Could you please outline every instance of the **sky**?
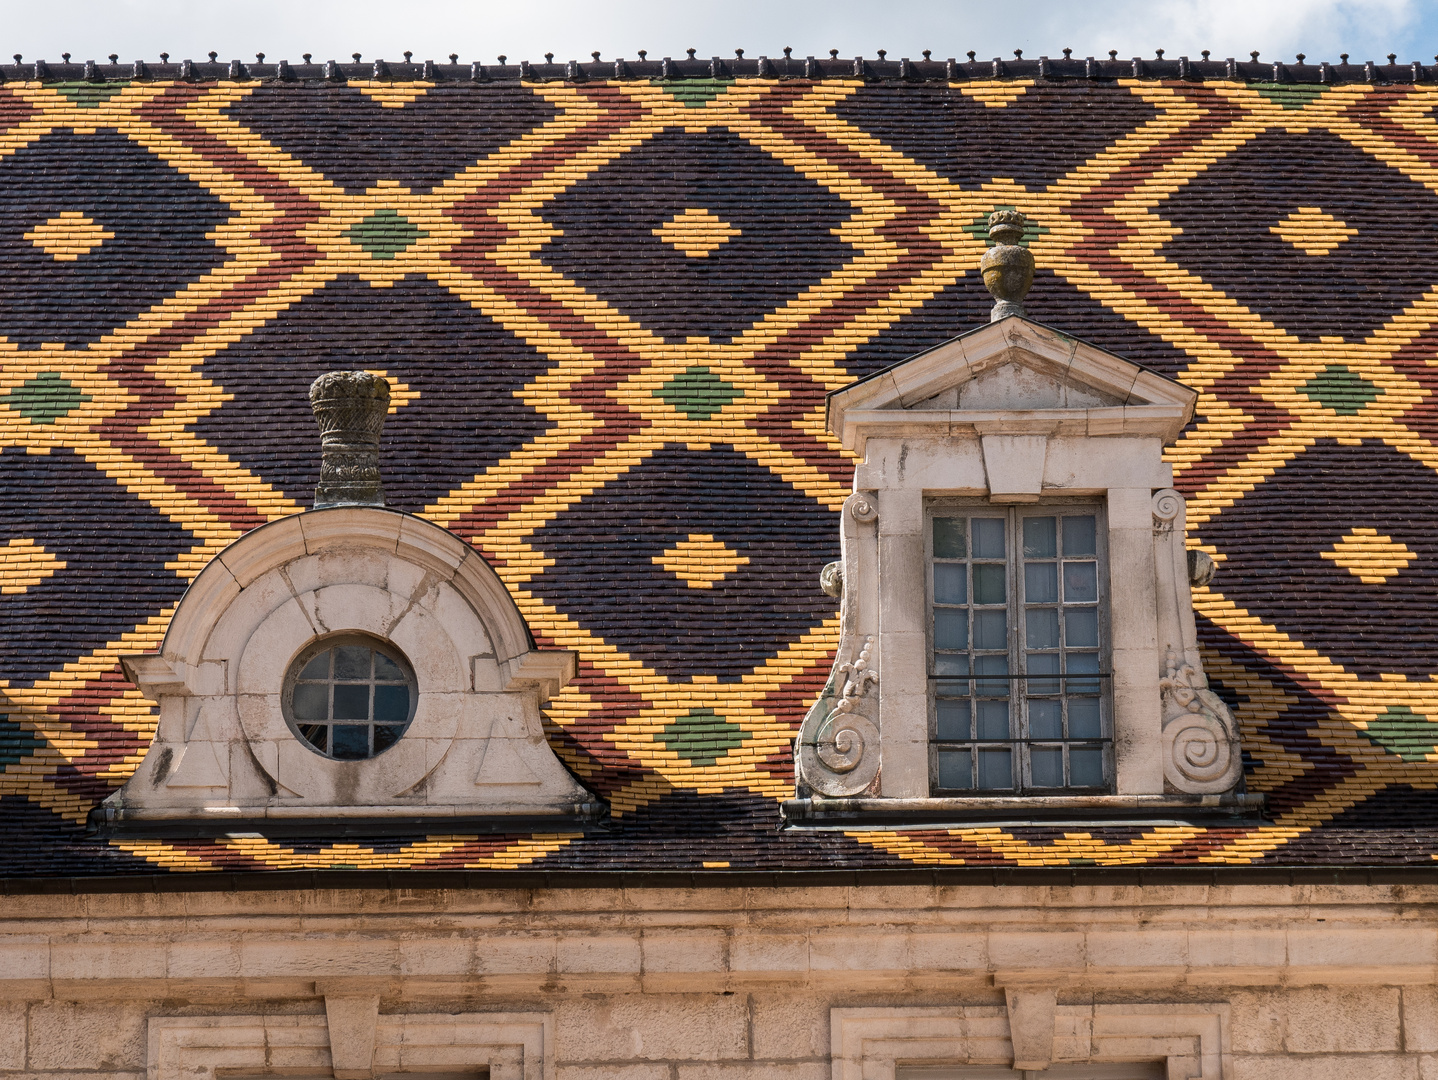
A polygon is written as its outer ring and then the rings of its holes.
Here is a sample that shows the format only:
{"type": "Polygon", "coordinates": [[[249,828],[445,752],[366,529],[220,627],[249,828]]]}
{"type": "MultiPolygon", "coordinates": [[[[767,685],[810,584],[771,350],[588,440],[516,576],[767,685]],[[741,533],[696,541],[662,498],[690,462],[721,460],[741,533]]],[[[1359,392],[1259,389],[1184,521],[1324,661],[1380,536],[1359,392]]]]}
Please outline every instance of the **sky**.
{"type": "Polygon", "coordinates": [[[1259,51],[1264,60],[1288,60],[1303,51],[1311,63],[1349,53],[1355,63],[1396,53],[1400,61],[1433,63],[1438,50],[1438,0],[607,0],[50,0],[0,0],[0,55],[57,61],[67,51],[76,61],[118,54],[122,61],[155,60],[163,50],[174,59],[202,59],[213,49],[225,60],[265,53],[269,59],[348,59],[351,54],[396,60],[408,49],[417,61],[459,54],[462,62],[493,62],[498,54],[537,61],[551,51],[557,60],[628,57],[645,48],[652,59],[696,48],[699,55],[779,55],[790,45],[797,55],[873,56],[882,47],[894,58],[932,49],[936,58],[997,55],[1058,56],[1068,46],[1078,55],[1152,56],[1160,48],[1171,58],[1211,49],[1216,59],[1259,51]]]}

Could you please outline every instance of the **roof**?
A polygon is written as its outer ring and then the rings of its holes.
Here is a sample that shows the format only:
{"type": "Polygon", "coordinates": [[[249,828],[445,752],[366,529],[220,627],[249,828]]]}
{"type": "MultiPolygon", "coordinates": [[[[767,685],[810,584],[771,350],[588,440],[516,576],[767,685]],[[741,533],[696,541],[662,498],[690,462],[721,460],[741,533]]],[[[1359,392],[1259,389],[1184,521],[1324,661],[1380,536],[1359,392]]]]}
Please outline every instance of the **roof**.
{"type": "Polygon", "coordinates": [[[1438,604],[1437,369],[1438,131],[1428,69],[1383,68],[1354,83],[1245,82],[1289,72],[1109,68],[1090,79],[984,68],[813,70],[814,78],[752,78],[727,63],[671,80],[496,77],[472,80],[458,68],[255,80],[252,71],[146,69],[128,82],[0,67],[0,711],[0,872],[12,877],[302,868],[751,870],[1117,864],[1431,864],[1438,853],[1438,604]],[[793,790],[789,741],[827,675],[838,619],[816,576],[838,547],[836,517],[854,465],[823,431],[824,394],[986,321],[990,301],[976,273],[986,215],[1004,205],[1029,214],[1039,275],[1026,303],[1035,318],[1197,389],[1198,417],[1170,452],[1195,538],[1221,563],[1214,585],[1194,590],[1207,668],[1242,723],[1249,790],[1268,794],[1272,825],[1222,828],[1050,827],[858,832],[779,831],[779,801],[793,790]],[[384,446],[390,503],[453,529],[492,561],[541,643],[579,650],[580,676],[549,708],[548,733],[563,761],[612,805],[609,829],[585,835],[100,841],[84,834],[85,813],[133,771],[154,729],[151,708],[124,679],[115,657],[156,647],[188,579],[242,532],[308,505],[319,462],[305,388],[320,371],[356,365],[384,372],[396,390],[384,446]]]}

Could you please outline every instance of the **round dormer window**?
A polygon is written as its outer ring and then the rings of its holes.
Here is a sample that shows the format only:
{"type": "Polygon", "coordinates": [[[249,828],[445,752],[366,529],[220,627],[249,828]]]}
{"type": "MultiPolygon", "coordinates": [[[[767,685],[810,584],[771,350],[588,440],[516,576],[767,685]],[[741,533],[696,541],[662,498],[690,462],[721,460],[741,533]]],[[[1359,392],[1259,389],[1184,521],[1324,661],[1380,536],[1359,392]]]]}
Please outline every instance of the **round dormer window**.
{"type": "Polygon", "coordinates": [[[283,692],[283,712],[292,731],[316,752],[337,760],[363,760],[383,752],[399,740],[413,717],[418,698],[416,678],[406,658],[390,643],[365,636],[350,635],[317,641],[302,651],[290,668],[283,692]]]}

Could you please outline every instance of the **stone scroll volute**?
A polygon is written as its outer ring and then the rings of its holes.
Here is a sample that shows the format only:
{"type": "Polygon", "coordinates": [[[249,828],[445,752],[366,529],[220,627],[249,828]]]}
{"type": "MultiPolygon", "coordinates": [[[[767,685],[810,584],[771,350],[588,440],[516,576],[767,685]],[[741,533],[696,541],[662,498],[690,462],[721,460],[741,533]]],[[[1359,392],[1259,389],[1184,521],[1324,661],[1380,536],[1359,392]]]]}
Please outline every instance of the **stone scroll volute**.
{"type": "Polygon", "coordinates": [[[1206,584],[1214,572],[1211,558],[1190,559],[1185,547],[1185,504],[1181,493],[1169,488],[1155,492],[1152,501],[1161,651],[1160,686],[1162,705],[1162,757],[1166,790],[1189,794],[1219,794],[1232,790],[1241,779],[1242,765],[1237,723],[1227,705],[1209,689],[1198,648],[1191,590],[1193,584],[1206,584]]]}
{"type": "Polygon", "coordinates": [[[877,561],[877,508],[871,496],[856,492],[845,501],[841,529],[842,556],[839,572],[825,566],[825,592],[841,594],[841,638],[828,682],[802,723],[795,745],[796,772],[799,788],[827,797],[856,796],[875,789],[880,767],[877,684],[879,679],[874,584],[877,561]],[[834,589],[835,578],[843,585],[834,589]]]}

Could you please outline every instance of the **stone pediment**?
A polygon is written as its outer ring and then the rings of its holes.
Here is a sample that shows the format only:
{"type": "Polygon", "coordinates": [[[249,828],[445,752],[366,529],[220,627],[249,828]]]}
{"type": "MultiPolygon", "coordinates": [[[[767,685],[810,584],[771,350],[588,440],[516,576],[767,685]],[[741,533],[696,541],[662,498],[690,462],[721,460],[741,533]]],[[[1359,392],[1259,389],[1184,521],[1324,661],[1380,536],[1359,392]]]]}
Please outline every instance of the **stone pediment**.
{"type": "Polygon", "coordinates": [[[1198,395],[1192,389],[1078,339],[1019,317],[1009,317],[956,338],[829,395],[828,425],[847,448],[861,453],[869,434],[1010,434],[1155,435],[1167,442],[1176,437],[1190,418],[1198,395]]]}

